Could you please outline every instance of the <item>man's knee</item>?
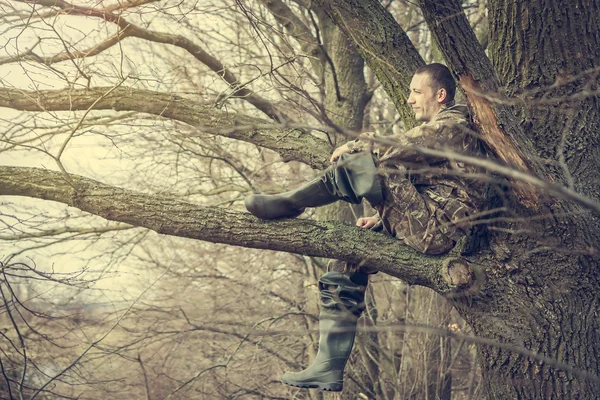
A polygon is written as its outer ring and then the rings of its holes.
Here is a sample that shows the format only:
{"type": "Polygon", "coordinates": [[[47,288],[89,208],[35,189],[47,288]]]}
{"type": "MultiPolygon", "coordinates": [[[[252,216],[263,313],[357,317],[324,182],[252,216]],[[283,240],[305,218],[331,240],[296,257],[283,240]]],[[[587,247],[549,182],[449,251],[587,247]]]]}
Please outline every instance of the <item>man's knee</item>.
{"type": "Polygon", "coordinates": [[[362,264],[357,264],[335,259],[331,259],[328,264],[327,269],[328,272],[338,272],[346,274],[363,273],[369,275],[376,274],[378,271],[372,267],[362,264]]]}
{"type": "Polygon", "coordinates": [[[326,170],[324,175],[323,180],[329,191],[334,194],[339,198],[350,203],[359,204],[364,198],[373,206],[380,204],[383,200],[380,178],[377,172],[372,154],[367,152],[361,152],[352,154],[343,154],[335,164],[326,170]]]}
{"type": "Polygon", "coordinates": [[[431,237],[422,238],[422,237],[409,236],[404,239],[405,244],[419,252],[430,255],[439,255],[447,253],[454,247],[455,243],[454,241],[438,233],[431,237]]]}

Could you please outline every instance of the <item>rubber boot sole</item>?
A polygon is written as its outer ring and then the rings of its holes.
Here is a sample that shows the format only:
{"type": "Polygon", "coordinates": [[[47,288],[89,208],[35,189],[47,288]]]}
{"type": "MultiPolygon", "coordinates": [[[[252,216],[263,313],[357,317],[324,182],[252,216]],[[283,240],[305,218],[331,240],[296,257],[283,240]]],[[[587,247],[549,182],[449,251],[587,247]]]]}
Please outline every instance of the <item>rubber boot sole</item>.
{"type": "Polygon", "coordinates": [[[282,380],[283,383],[292,386],[302,388],[314,388],[326,391],[337,392],[341,392],[343,388],[343,383],[325,383],[317,382],[319,383],[309,382],[303,382],[301,383],[282,380]]]}

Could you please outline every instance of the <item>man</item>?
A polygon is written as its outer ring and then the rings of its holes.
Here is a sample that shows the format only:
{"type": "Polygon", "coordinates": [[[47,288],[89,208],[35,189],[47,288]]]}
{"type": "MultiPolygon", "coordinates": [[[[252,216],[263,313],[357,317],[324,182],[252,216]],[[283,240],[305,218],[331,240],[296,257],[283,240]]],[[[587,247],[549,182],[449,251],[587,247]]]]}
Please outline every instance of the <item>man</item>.
{"type": "MultiPolygon", "coordinates": [[[[440,157],[425,156],[414,148],[422,147],[478,155],[482,150],[477,138],[472,135],[466,107],[454,104],[456,84],[448,68],[441,64],[429,64],[417,70],[411,82],[408,101],[421,125],[404,133],[381,138],[371,133],[361,135],[355,140],[335,149],[331,157],[332,166],[327,169],[322,176],[298,189],[277,195],[251,195],[245,201],[246,208],[257,217],[267,219],[298,216],[308,207],[315,207],[341,200],[357,204],[364,198],[377,210],[377,216],[358,219],[357,226],[372,229],[382,226],[387,233],[401,240],[407,245],[420,252],[435,255],[443,254],[451,250],[459,238],[464,235],[482,203],[484,188],[481,183],[468,177],[477,170],[469,166],[440,157]]],[[[282,377],[285,384],[341,392],[343,383],[343,370],[352,349],[358,318],[364,309],[364,295],[368,282],[369,268],[333,260],[319,282],[321,301],[319,350],[314,363],[305,370],[295,373],[287,373],[282,377]]]]}

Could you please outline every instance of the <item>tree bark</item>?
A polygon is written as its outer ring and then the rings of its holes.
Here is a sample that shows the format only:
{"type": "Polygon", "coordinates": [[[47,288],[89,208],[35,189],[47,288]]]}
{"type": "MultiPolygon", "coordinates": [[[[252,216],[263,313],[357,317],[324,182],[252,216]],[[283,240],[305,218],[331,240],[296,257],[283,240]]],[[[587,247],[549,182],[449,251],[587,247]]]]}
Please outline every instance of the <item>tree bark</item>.
{"type": "Polygon", "coordinates": [[[550,0],[517,2],[502,0],[493,0],[489,2],[490,24],[490,50],[491,60],[509,95],[515,95],[524,100],[515,107],[523,127],[531,139],[540,157],[548,160],[548,168],[566,184],[574,187],[594,199],[600,199],[600,190],[597,180],[597,175],[600,168],[600,106],[598,98],[600,46],[600,2],[596,0],[576,0],[570,1],[550,0]],[[515,21],[507,24],[507,19],[515,21]]]}

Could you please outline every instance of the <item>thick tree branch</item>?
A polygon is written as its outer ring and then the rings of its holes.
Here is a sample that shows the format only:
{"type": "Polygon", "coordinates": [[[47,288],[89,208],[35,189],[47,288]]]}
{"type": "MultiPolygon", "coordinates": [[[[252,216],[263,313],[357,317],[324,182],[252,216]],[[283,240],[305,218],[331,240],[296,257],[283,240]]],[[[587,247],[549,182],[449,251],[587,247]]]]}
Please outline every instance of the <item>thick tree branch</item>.
{"type": "Polygon", "coordinates": [[[1,166],[0,171],[0,195],[13,195],[57,201],[109,220],[122,222],[152,230],[157,233],[252,248],[274,250],[320,257],[335,258],[368,265],[413,284],[418,284],[445,291],[451,288],[440,273],[444,264],[442,258],[422,255],[387,236],[337,222],[321,222],[299,219],[272,221],[262,221],[249,214],[217,208],[205,207],[162,196],[150,195],[111,186],[81,176],[71,175],[73,186],[58,172],[34,168],[1,166]]]}
{"type": "Polygon", "coordinates": [[[376,0],[372,1],[356,0],[315,0],[315,4],[322,9],[355,45],[361,55],[376,75],[383,88],[393,101],[406,127],[410,128],[417,125],[411,107],[406,103],[409,92],[410,82],[414,71],[425,64],[423,60],[405,33],[387,10],[376,0]]]}
{"type": "Polygon", "coordinates": [[[104,7],[103,10],[108,12],[119,11],[123,11],[127,9],[134,8],[151,3],[161,1],[159,0],[131,0],[129,1],[119,1],[115,4],[104,7]]]}
{"type": "MultiPolygon", "coordinates": [[[[265,125],[267,121],[238,114],[227,112],[174,95],[152,91],[119,87],[102,98],[109,88],[102,88],[71,90],[39,91],[26,91],[0,88],[0,106],[25,111],[63,111],[86,110],[95,102],[94,110],[138,111],[179,121],[195,127],[218,128],[240,125],[248,126],[265,125]]],[[[285,161],[294,160],[303,162],[314,168],[321,169],[328,165],[329,153],[329,146],[326,141],[317,138],[300,129],[284,128],[279,127],[275,129],[220,129],[218,134],[230,138],[244,141],[276,151],[285,161]]]]}

